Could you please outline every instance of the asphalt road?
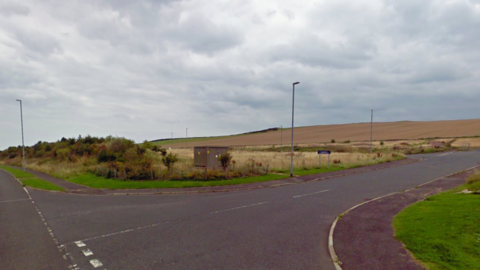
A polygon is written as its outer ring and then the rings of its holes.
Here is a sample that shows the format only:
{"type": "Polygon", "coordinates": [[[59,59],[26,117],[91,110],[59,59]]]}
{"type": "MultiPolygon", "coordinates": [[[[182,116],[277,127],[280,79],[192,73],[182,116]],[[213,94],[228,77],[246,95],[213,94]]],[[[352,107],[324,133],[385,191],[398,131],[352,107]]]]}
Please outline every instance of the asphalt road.
{"type": "Polygon", "coordinates": [[[223,193],[175,195],[109,196],[67,194],[28,190],[62,249],[61,253],[52,245],[53,241],[30,200],[11,201],[28,198],[19,184],[5,173],[0,172],[0,233],[0,269],[42,269],[42,267],[28,267],[26,260],[17,260],[21,251],[15,248],[34,242],[39,246],[44,246],[45,252],[40,253],[31,249],[21,253],[23,258],[39,257],[36,263],[40,266],[44,265],[41,259],[57,263],[49,269],[62,269],[62,252],[68,253],[69,263],[81,269],[334,269],[329,256],[327,246],[328,232],[335,217],[360,202],[394,192],[405,190],[446,175],[475,166],[480,159],[480,151],[414,156],[425,160],[412,164],[327,180],[274,188],[223,193]],[[5,215],[12,215],[24,222],[22,230],[3,221],[5,215]],[[24,231],[35,231],[35,236],[23,236],[24,231]],[[10,187],[8,191],[3,191],[5,186],[10,187]]]}

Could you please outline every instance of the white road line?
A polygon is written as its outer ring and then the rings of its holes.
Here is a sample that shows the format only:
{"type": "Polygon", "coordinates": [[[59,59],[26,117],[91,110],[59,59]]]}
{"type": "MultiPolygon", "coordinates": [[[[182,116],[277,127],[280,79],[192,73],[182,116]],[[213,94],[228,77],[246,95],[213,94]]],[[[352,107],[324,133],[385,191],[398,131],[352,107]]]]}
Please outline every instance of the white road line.
{"type": "Polygon", "coordinates": [[[84,247],[87,245],[85,244],[81,241],[76,241],[75,244],[79,247],[84,247]]]}
{"type": "Polygon", "coordinates": [[[435,155],[438,157],[444,156],[454,153],[452,152],[448,152],[446,153],[435,155]]]}
{"type": "Polygon", "coordinates": [[[27,201],[31,199],[15,199],[17,200],[12,200],[0,201],[0,203],[17,202],[18,201],[27,201]]]}
{"type": "Polygon", "coordinates": [[[298,195],[291,197],[294,198],[299,198],[301,197],[313,195],[321,193],[331,191],[329,190],[324,190],[316,192],[313,193],[298,195]]]}
{"type": "MultiPolygon", "coordinates": [[[[46,220],[41,212],[30,195],[26,187],[23,187],[23,188],[32,204],[33,204],[35,209],[43,222],[54,242],[57,246],[58,250],[65,256],[61,256],[68,261],[69,261],[70,265],[69,264],[69,269],[74,269],[74,270],[78,269],[74,263],[73,261],[73,257],[68,253],[65,246],[63,245],[59,245],[59,241],[58,240],[51,229],[46,221],[46,220]]],[[[21,182],[17,179],[17,181],[21,182]]]]}
{"type": "Polygon", "coordinates": [[[86,250],[82,250],[83,254],[87,257],[93,255],[93,252],[89,249],[87,248],[86,250]]]}
{"type": "Polygon", "coordinates": [[[224,212],[236,210],[250,207],[266,204],[268,202],[262,202],[260,203],[259,203],[248,205],[238,207],[222,210],[212,212],[209,214],[216,214],[224,212]]]}
{"type": "Polygon", "coordinates": [[[170,223],[169,221],[165,221],[165,222],[158,223],[150,225],[134,228],[112,233],[102,235],[85,239],[73,243],[82,242],[82,241],[84,242],[97,239],[104,238],[120,234],[122,234],[139,230],[150,228],[166,224],[170,223]]]}
{"type": "Polygon", "coordinates": [[[97,268],[103,266],[103,264],[97,259],[94,259],[90,260],[90,262],[94,268],[97,268]]]}

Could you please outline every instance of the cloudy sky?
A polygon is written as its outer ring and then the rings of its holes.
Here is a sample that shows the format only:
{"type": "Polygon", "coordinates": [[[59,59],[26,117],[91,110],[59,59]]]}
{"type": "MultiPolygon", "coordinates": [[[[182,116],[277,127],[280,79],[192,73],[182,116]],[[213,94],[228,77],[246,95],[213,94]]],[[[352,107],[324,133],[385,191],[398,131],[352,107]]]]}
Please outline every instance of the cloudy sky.
{"type": "Polygon", "coordinates": [[[295,96],[295,126],[365,122],[370,121],[370,109],[376,109],[374,121],[469,119],[480,117],[480,0],[422,0],[250,1],[200,0],[132,1],[128,0],[94,1],[14,1],[0,0],[0,150],[21,143],[19,98],[23,101],[25,144],[32,145],[39,141],[55,141],[64,137],[117,135],[139,141],[173,137],[183,137],[187,127],[189,137],[233,134],[291,124],[292,83],[298,81],[295,96]]]}

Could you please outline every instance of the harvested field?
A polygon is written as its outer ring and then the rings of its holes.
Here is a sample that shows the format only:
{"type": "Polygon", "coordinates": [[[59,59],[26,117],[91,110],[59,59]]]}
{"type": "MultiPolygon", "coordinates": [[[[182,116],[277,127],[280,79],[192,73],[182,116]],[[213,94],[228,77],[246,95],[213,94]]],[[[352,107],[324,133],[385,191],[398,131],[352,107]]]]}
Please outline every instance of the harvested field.
{"type": "MultiPolygon", "coordinates": [[[[385,143],[396,143],[390,141],[399,140],[417,140],[423,138],[448,138],[480,136],[480,119],[474,119],[470,120],[428,121],[377,122],[373,124],[373,139],[376,141],[385,141],[385,143]]],[[[320,144],[330,142],[333,138],[338,143],[349,140],[353,142],[370,141],[370,123],[357,123],[355,124],[328,125],[301,127],[295,128],[294,141],[295,144],[320,144]]],[[[210,139],[207,141],[197,141],[188,143],[188,147],[216,145],[217,146],[243,146],[280,145],[280,139],[281,132],[279,130],[268,132],[224,137],[217,139],[210,139]]],[[[283,129],[283,145],[289,145],[291,138],[291,129],[283,129]]],[[[180,143],[164,144],[163,147],[167,147],[177,148],[185,146],[184,142],[180,143]]],[[[455,147],[462,142],[460,140],[455,142],[455,147]]]]}

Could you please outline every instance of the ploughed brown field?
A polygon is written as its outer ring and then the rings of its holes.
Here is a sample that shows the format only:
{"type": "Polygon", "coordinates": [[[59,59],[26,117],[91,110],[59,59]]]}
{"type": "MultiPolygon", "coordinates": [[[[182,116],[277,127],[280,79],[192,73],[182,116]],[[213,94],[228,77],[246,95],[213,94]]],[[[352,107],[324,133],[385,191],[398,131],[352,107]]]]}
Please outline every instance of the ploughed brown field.
{"type": "MultiPolygon", "coordinates": [[[[377,141],[382,140],[411,140],[423,138],[431,138],[435,137],[448,138],[470,136],[480,136],[480,119],[472,119],[470,120],[421,121],[379,122],[373,124],[373,140],[377,141]]],[[[294,143],[299,144],[306,144],[323,143],[330,142],[333,138],[338,143],[348,140],[353,141],[370,141],[370,123],[357,123],[353,124],[323,125],[316,126],[295,127],[294,134],[294,143]]],[[[244,146],[267,145],[280,145],[281,130],[253,134],[237,135],[225,138],[211,140],[192,142],[188,142],[188,147],[199,146],[244,146]]],[[[291,140],[291,129],[283,129],[283,145],[289,145],[291,140]]],[[[185,147],[184,142],[175,144],[167,144],[163,146],[169,148],[185,147]]]]}

